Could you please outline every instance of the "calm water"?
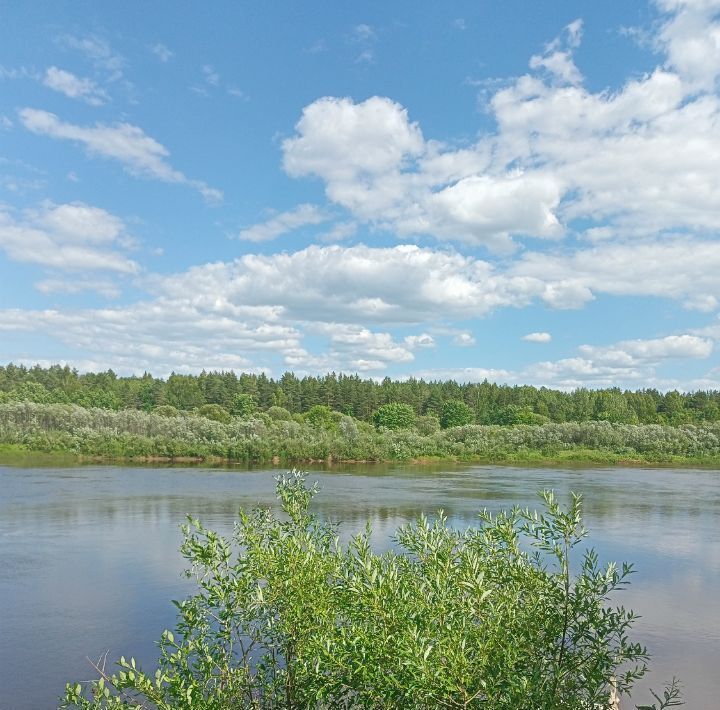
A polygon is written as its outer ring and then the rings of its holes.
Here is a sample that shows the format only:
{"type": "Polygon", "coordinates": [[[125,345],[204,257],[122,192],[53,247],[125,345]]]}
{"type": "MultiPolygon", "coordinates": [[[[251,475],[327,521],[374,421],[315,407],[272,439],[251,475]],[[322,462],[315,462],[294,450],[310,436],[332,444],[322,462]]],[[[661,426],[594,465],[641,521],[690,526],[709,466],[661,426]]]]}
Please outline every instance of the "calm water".
{"type": "MultiPolygon", "coordinates": [[[[155,656],[154,640],[174,622],[174,608],[168,601],[191,592],[191,583],[182,576],[183,562],[178,553],[179,527],[188,513],[201,518],[208,525],[228,531],[239,507],[273,503],[274,471],[213,470],[198,468],[21,468],[0,465],[0,709],[9,710],[53,708],[66,682],[94,677],[86,657],[97,658],[109,649],[109,658],[134,655],[150,667],[155,656]]],[[[443,507],[455,525],[473,525],[477,509],[485,507],[496,510],[517,504],[535,506],[539,488],[554,488],[564,499],[571,489],[585,495],[586,523],[602,560],[635,561],[638,573],[620,601],[642,614],[635,635],[655,653],[649,683],[658,688],[675,673],[684,681],[688,708],[708,709],[720,706],[720,472],[696,470],[580,469],[358,467],[311,474],[323,485],[314,507],[320,514],[341,522],[345,535],[360,529],[368,518],[372,521],[378,547],[387,546],[393,530],[422,511],[433,512],[443,507]]],[[[648,699],[638,691],[634,701],[648,699]]]]}

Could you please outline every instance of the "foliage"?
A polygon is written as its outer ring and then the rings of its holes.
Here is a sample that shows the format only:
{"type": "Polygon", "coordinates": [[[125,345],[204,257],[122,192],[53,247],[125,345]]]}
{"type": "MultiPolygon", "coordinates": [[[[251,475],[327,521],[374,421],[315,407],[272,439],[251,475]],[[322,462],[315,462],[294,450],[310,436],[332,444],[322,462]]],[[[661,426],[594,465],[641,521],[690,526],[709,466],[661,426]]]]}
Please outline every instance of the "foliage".
{"type": "Polygon", "coordinates": [[[437,433],[441,427],[440,422],[438,417],[434,415],[423,415],[416,418],[415,427],[419,434],[426,436],[437,433]]]}
{"type": "Polygon", "coordinates": [[[493,423],[501,425],[511,425],[524,424],[528,425],[547,423],[548,418],[534,412],[528,407],[520,407],[511,404],[500,408],[496,412],[493,418],[493,423]]]}
{"type": "MultiPolygon", "coordinates": [[[[494,461],[579,460],[611,463],[621,461],[663,462],[690,461],[716,463],[720,458],[720,423],[676,426],[615,424],[595,421],[506,426],[470,425],[439,430],[432,426],[420,429],[377,430],[366,422],[321,408],[315,421],[276,420],[263,411],[252,418],[232,417],[225,423],[173,410],[154,413],[132,410],[87,409],[76,405],[0,402],[0,443],[35,451],[58,452],[115,458],[149,457],[218,459],[262,463],[278,458],[286,463],[316,460],[355,461],[382,461],[427,458],[494,461]]],[[[422,425],[436,420],[421,420],[422,425]]]]}
{"type": "Polygon", "coordinates": [[[223,423],[228,423],[231,417],[228,411],[218,404],[206,404],[198,409],[198,414],[201,416],[211,420],[223,423]]]}
{"type": "Polygon", "coordinates": [[[570,392],[527,386],[509,386],[486,382],[460,384],[452,380],[429,382],[412,378],[403,381],[363,379],[358,376],[332,373],[321,377],[298,377],[288,371],[276,380],[261,374],[204,371],[197,376],[172,374],[166,381],[146,373],[141,376],[119,377],[112,371],[80,374],[75,370],[57,365],[46,368],[35,366],[30,368],[10,364],[0,368],[0,401],[27,401],[75,404],[90,408],[153,410],[160,405],[171,405],[182,411],[192,411],[206,404],[218,404],[237,416],[250,417],[273,406],[283,407],[294,415],[306,413],[314,406],[320,405],[371,423],[373,413],[383,405],[397,403],[409,405],[417,415],[441,415],[444,404],[450,400],[461,401],[473,411],[473,421],[482,424],[535,424],[547,421],[562,422],[600,420],[621,424],[669,424],[674,426],[720,421],[720,391],[672,392],[663,393],[655,389],[625,391],[615,388],[594,390],[580,389],[570,392]]]}
{"type": "MultiPolygon", "coordinates": [[[[601,567],[592,549],[582,554],[578,573],[571,574],[571,553],[584,538],[579,497],[564,511],[550,492],[544,493],[545,511],[540,514],[518,509],[496,515],[480,513],[480,527],[462,532],[452,529],[442,514],[432,521],[424,517],[397,531],[398,552],[372,553],[370,528],[341,548],[334,527],[310,514],[309,506],[317,488],[307,488],[303,474],[295,472],[278,480],[277,490],[284,516],[279,518],[266,509],[241,514],[233,540],[225,539],[193,519],[185,526],[182,552],[199,584],[198,594],[178,603],[177,630],[163,633],[157,672],[148,676],[133,660],[120,659],[118,673],[102,671],[99,681],[66,686],[65,708],[152,707],[161,710],[246,708],[490,708],[494,710],[610,708],[613,688],[624,695],[646,671],[647,650],[627,638],[635,617],[631,611],[608,605],[609,596],[626,586],[630,565],[601,567]]],[[[666,697],[678,698],[673,686],[666,697]]]]}
{"type": "Polygon", "coordinates": [[[267,410],[267,414],[269,415],[272,420],[279,421],[292,421],[292,414],[286,408],[279,406],[272,406],[267,410]]]}
{"type": "Polygon", "coordinates": [[[330,408],[325,405],[315,405],[309,409],[305,416],[305,421],[315,428],[320,429],[331,430],[335,428],[338,421],[339,413],[333,412],[330,408]]]}
{"type": "Polygon", "coordinates": [[[251,415],[256,411],[257,407],[256,401],[252,395],[245,393],[238,393],[234,399],[231,412],[235,415],[243,417],[247,417],[251,415]]]}
{"type": "Polygon", "coordinates": [[[169,417],[176,417],[181,415],[181,412],[175,407],[171,405],[160,405],[154,408],[153,413],[160,416],[169,417]]]}
{"type": "Polygon", "coordinates": [[[449,400],[443,405],[440,417],[440,425],[445,429],[452,427],[468,425],[474,422],[474,415],[470,407],[462,401],[456,400],[449,400]]]}
{"type": "Polygon", "coordinates": [[[410,405],[394,402],[383,405],[373,413],[373,422],[377,428],[384,427],[391,430],[402,429],[409,429],[414,426],[416,417],[413,409],[410,405]]]}

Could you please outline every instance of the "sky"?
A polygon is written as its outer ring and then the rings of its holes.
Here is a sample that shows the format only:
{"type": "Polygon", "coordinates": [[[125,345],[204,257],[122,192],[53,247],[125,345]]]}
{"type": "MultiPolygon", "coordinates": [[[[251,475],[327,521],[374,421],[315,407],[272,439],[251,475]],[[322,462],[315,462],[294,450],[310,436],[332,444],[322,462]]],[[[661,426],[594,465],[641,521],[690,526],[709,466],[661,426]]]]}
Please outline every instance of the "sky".
{"type": "Polygon", "coordinates": [[[121,374],[198,373],[204,369],[303,375],[342,372],[373,378],[421,377],[556,387],[720,389],[720,0],[612,0],[393,2],[250,1],[121,3],[47,1],[0,3],[0,363],[68,364],[82,371],[112,369],[121,374]]]}

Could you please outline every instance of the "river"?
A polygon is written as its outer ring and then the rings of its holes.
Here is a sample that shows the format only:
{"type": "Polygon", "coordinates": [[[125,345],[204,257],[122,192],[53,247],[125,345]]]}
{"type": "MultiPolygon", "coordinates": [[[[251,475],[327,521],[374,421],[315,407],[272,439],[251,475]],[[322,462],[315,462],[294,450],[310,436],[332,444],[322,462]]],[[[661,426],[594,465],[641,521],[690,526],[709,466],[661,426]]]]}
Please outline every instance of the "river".
{"type": "MultiPolygon", "coordinates": [[[[182,574],[185,565],[177,550],[181,539],[179,527],[188,513],[201,519],[207,526],[229,532],[238,508],[274,503],[274,470],[93,466],[44,466],[0,466],[0,709],[5,710],[38,710],[55,707],[66,681],[85,680],[95,676],[87,660],[109,651],[108,659],[134,655],[149,669],[156,654],[154,643],[175,618],[170,599],[185,597],[194,587],[182,574]]],[[[571,490],[583,494],[590,539],[603,561],[634,561],[637,573],[619,601],[641,614],[634,636],[653,652],[652,672],[633,697],[634,702],[648,701],[647,686],[659,688],[675,674],[682,679],[688,708],[703,710],[720,706],[720,471],[661,468],[533,468],[477,466],[350,466],[310,472],[323,488],[312,506],[319,514],[340,522],[343,536],[359,530],[370,519],[378,548],[387,547],[395,528],[420,514],[444,509],[454,526],[473,525],[479,508],[498,510],[516,505],[538,507],[537,490],[552,487],[564,501],[571,490]]]]}

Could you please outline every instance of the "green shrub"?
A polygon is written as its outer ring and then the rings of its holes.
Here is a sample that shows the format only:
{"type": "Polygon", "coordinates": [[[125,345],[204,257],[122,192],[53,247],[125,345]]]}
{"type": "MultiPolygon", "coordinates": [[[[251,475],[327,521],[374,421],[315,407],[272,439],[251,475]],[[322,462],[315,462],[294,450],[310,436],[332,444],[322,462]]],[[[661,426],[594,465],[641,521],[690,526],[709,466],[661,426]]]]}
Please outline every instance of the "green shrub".
{"type": "Polygon", "coordinates": [[[235,398],[231,409],[232,415],[243,417],[249,417],[255,412],[257,407],[255,399],[250,394],[244,393],[240,393],[235,398]]]}
{"type": "Polygon", "coordinates": [[[334,412],[327,406],[323,405],[315,405],[309,409],[304,416],[304,420],[312,426],[319,429],[331,430],[335,428],[341,416],[340,413],[334,412]]]}
{"type": "Polygon", "coordinates": [[[53,401],[52,394],[41,384],[30,380],[19,385],[10,392],[7,397],[7,401],[23,401],[46,404],[53,401]]]}
{"type": "Polygon", "coordinates": [[[158,406],[153,409],[153,413],[160,416],[167,417],[176,417],[181,416],[181,412],[175,407],[171,405],[164,404],[158,406]]]}
{"type": "Polygon", "coordinates": [[[206,404],[198,409],[198,415],[217,422],[226,423],[230,421],[230,415],[228,411],[218,404],[206,404]]]}
{"type": "MultiPolygon", "coordinates": [[[[134,660],[120,659],[117,673],[103,673],[99,681],[67,685],[64,706],[89,709],[154,707],[160,710],[218,710],[230,708],[483,708],[495,710],[562,710],[610,709],[614,690],[624,695],[646,671],[647,649],[627,639],[635,618],[632,612],[608,606],[608,596],[625,586],[632,567],[600,566],[592,549],[582,555],[576,575],[571,573],[571,552],[585,538],[578,496],[564,511],[549,492],[544,493],[545,511],[541,514],[516,509],[496,516],[481,512],[479,529],[454,531],[441,514],[432,522],[424,517],[397,532],[398,552],[372,553],[369,528],[341,548],[334,527],[307,512],[316,488],[307,488],[302,473],[279,478],[277,490],[284,515],[281,519],[265,509],[241,514],[234,540],[226,539],[192,519],[184,528],[182,551],[201,587],[197,595],[176,603],[179,612],[176,631],[165,631],[159,643],[161,655],[155,675],[143,673],[134,660]]],[[[656,705],[642,707],[656,710],[680,703],[675,682],[656,705]]]]}
{"type": "Polygon", "coordinates": [[[270,416],[272,420],[279,421],[291,421],[293,417],[289,410],[283,407],[279,406],[272,406],[268,408],[266,413],[270,416]]]}
{"type": "Polygon", "coordinates": [[[392,430],[412,428],[415,424],[416,415],[414,410],[410,405],[396,402],[383,405],[376,410],[373,414],[373,422],[377,428],[383,427],[392,430]]]}
{"type": "Polygon", "coordinates": [[[415,427],[420,435],[427,436],[437,433],[441,427],[438,417],[434,415],[424,415],[416,418],[415,427]]]}
{"type": "Polygon", "coordinates": [[[475,417],[471,408],[463,402],[458,400],[449,400],[443,404],[440,418],[440,422],[443,429],[470,424],[474,422],[475,417]]]}

